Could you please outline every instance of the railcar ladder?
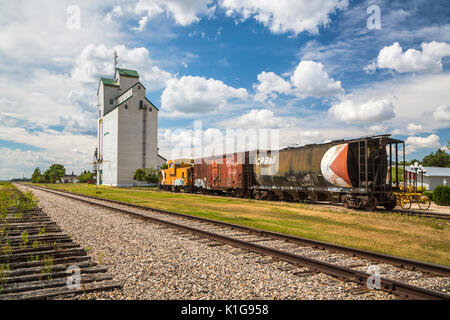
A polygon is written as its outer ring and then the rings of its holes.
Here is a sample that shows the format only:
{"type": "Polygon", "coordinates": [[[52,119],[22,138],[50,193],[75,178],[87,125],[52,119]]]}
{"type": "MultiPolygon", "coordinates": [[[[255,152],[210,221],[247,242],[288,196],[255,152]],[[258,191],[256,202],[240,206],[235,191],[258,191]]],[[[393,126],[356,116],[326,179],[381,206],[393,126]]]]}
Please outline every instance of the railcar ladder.
{"type": "Polygon", "coordinates": [[[359,141],[358,143],[359,155],[359,186],[360,188],[364,185],[365,188],[367,188],[368,177],[368,173],[367,148],[367,140],[363,140],[365,141],[359,141]]]}

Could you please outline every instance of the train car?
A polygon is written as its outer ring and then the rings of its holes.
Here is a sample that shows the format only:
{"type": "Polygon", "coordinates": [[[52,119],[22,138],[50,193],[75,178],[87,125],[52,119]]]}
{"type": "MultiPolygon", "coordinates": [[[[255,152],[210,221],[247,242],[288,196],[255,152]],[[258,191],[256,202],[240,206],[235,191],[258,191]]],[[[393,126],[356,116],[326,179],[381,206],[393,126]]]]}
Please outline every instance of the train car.
{"type": "Polygon", "coordinates": [[[335,141],[327,143],[267,152],[262,158],[257,151],[255,155],[254,175],[256,183],[253,187],[256,198],[271,199],[301,200],[310,199],[314,201],[324,200],[342,203],[347,207],[366,208],[371,210],[382,204],[387,209],[393,209],[395,205],[394,189],[398,189],[398,176],[396,180],[396,186],[392,185],[392,177],[387,175],[393,164],[392,149],[394,145],[396,160],[395,165],[398,166],[398,147],[403,141],[392,139],[387,135],[348,140],[335,141]]]}
{"type": "Polygon", "coordinates": [[[228,155],[212,156],[195,160],[194,169],[194,186],[195,190],[205,191],[206,193],[215,192],[227,192],[237,196],[243,196],[249,194],[251,190],[253,174],[251,165],[249,162],[249,152],[242,152],[228,155]]]}
{"type": "Polygon", "coordinates": [[[164,181],[164,189],[183,189],[191,192],[212,193],[227,193],[237,196],[260,199],[298,201],[310,200],[315,201],[329,201],[343,204],[347,207],[374,210],[379,204],[390,210],[395,207],[396,201],[394,192],[399,190],[398,163],[398,145],[403,145],[403,164],[405,156],[404,141],[393,139],[388,135],[382,135],[349,140],[343,140],[279,150],[257,150],[197,159],[189,170],[189,179],[177,182],[181,174],[176,169],[184,170],[182,166],[172,166],[165,175],[178,178],[164,181]],[[391,174],[393,165],[396,167],[395,186],[391,174]]]}
{"type": "Polygon", "coordinates": [[[193,160],[189,159],[181,159],[177,160],[168,160],[168,169],[160,169],[160,179],[159,188],[168,191],[177,191],[184,190],[191,191],[193,183],[193,160]]]}

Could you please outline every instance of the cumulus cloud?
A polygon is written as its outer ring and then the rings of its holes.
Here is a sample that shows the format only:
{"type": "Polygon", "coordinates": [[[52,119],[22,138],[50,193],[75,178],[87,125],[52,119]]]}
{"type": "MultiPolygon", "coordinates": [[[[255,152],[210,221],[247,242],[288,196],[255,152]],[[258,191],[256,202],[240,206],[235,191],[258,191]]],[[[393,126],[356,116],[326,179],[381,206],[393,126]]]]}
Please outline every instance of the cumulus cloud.
{"type": "Polygon", "coordinates": [[[432,41],[428,43],[422,43],[422,52],[415,49],[409,49],[405,53],[399,43],[397,42],[390,46],[384,47],[379,53],[377,61],[377,68],[385,68],[394,70],[400,73],[413,72],[430,72],[432,73],[441,72],[443,68],[442,58],[450,56],[450,43],[432,41]]]}
{"type": "Polygon", "coordinates": [[[256,93],[254,97],[255,100],[264,103],[268,99],[275,99],[278,93],[288,94],[291,90],[291,84],[287,81],[283,79],[283,78],[272,72],[266,72],[264,71],[257,76],[259,83],[254,85],[254,90],[255,88],[256,93]]]}
{"type": "Polygon", "coordinates": [[[414,123],[409,123],[407,129],[410,132],[419,132],[423,130],[422,125],[418,125],[414,123]]]}
{"type": "Polygon", "coordinates": [[[147,89],[151,91],[163,89],[167,80],[173,76],[168,72],[162,70],[151,60],[149,50],[143,47],[133,48],[129,48],[123,45],[119,45],[112,47],[108,47],[103,44],[95,45],[89,43],[81,52],[77,59],[74,67],[72,71],[72,79],[82,83],[91,84],[98,83],[100,77],[105,76],[112,77],[114,73],[113,52],[117,51],[119,55],[119,67],[138,70],[140,75],[140,79],[147,87],[147,89]]]}
{"type": "MultiPolygon", "coordinates": [[[[8,141],[13,145],[20,144],[21,148],[40,149],[36,156],[36,161],[33,165],[47,166],[50,161],[61,163],[74,170],[91,168],[92,154],[96,144],[96,93],[99,76],[113,76],[113,61],[112,52],[117,49],[121,66],[139,70],[143,82],[150,91],[164,88],[166,80],[173,76],[169,73],[161,70],[151,58],[147,49],[111,45],[109,40],[113,35],[116,43],[121,41],[120,33],[116,31],[116,25],[108,26],[108,33],[104,28],[105,23],[99,15],[91,15],[94,6],[97,12],[108,12],[92,3],[82,5],[82,28],[78,30],[69,30],[65,25],[65,19],[59,18],[65,13],[66,6],[58,2],[47,8],[48,2],[40,4],[26,4],[24,9],[18,2],[5,9],[3,2],[0,7],[5,15],[1,17],[3,26],[0,32],[0,67],[13,71],[0,74],[0,97],[0,139],[8,141]],[[8,21],[14,10],[23,14],[23,21],[19,24],[16,20],[8,21]],[[35,11],[43,12],[41,16],[36,19],[35,11]],[[47,71],[39,65],[49,66],[47,71]],[[77,151],[71,151],[76,146],[77,151]]],[[[26,176],[30,176],[34,168],[17,163],[26,176]]],[[[14,149],[8,149],[3,155],[13,156],[17,154],[14,149]]],[[[12,177],[12,175],[0,173],[0,179],[12,177]]],[[[120,11],[113,9],[114,15],[120,15],[120,11]]],[[[17,172],[10,168],[9,172],[17,172]]],[[[5,162],[1,160],[3,166],[5,162]]]]}
{"type": "Polygon", "coordinates": [[[393,103],[388,100],[379,100],[377,101],[373,100],[363,103],[356,103],[352,100],[346,100],[342,102],[333,106],[329,109],[329,113],[333,115],[337,119],[348,123],[371,122],[382,121],[390,119],[395,117],[394,108],[393,103]]]}
{"type": "Polygon", "coordinates": [[[108,12],[104,19],[107,22],[112,22],[113,18],[115,18],[123,16],[123,10],[121,6],[120,5],[116,5],[110,12],[108,12]]]}
{"type": "Polygon", "coordinates": [[[344,92],[340,81],[335,80],[325,71],[322,63],[307,60],[300,62],[292,73],[288,81],[273,72],[263,72],[258,75],[258,83],[254,85],[255,93],[254,97],[256,101],[263,102],[277,98],[278,94],[294,95],[301,98],[312,97],[321,97],[334,96],[344,92]]]}
{"type": "Polygon", "coordinates": [[[67,20],[70,16],[67,12],[67,8],[70,3],[66,1],[54,1],[44,0],[27,2],[19,1],[8,2],[0,1],[0,11],[2,15],[0,19],[0,53],[2,57],[0,61],[0,67],[11,67],[9,61],[25,66],[27,64],[33,67],[37,65],[49,65],[50,61],[57,61],[61,64],[73,63],[73,58],[79,54],[79,50],[90,43],[114,43],[123,35],[120,29],[120,24],[104,23],[104,12],[111,10],[111,3],[106,1],[98,1],[80,0],[73,4],[80,7],[80,28],[71,29],[67,25],[67,20]]]}
{"type": "Polygon", "coordinates": [[[167,82],[167,87],[163,92],[161,98],[162,107],[167,116],[194,115],[216,112],[230,106],[235,102],[240,102],[248,100],[249,96],[247,90],[243,88],[236,89],[223,83],[222,81],[213,79],[207,79],[203,77],[193,76],[184,76],[179,79],[173,78],[167,82]]]}
{"type": "Polygon", "coordinates": [[[4,148],[0,149],[0,161],[1,165],[0,177],[3,179],[9,179],[14,177],[31,176],[34,168],[38,166],[42,169],[46,169],[51,163],[60,163],[64,165],[68,171],[75,171],[79,172],[87,168],[91,168],[91,164],[96,140],[95,136],[83,134],[75,134],[47,129],[43,131],[29,131],[23,128],[13,128],[0,125],[0,139],[31,146],[38,149],[31,151],[25,151],[13,148],[4,148]],[[20,171],[20,175],[16,174],[20,171]]]}
{"type": "Polygon", "coordinates": [[[299,95],[306,96],[320,97],[325,96],[331,96],[343,93],[340,81],[336,81],[328,75],[324,68],[323,64],[319,62],[310,61],[301,61],[291,77],[291,83],[295,86],[295,90],[299,95]]]}
{"type": "Polygon", "coordinates": [[[368,130],[373,134],[380,134],[385,132],[387,128],[386,126],[380,125],[373,125],[368,128],[368,130]]]}
{"type": "Polygon", "coordinates": [[[433,118],[438,121],[450,121],[450,106],[448,105],[440,105],[433,114],[433,118]]]}
{"type": "Polygon", "coordinates": [[[437,148],[441,146],[439,142],[440,138],[436,134],[432,134],[427,137],[422,137],[412,136],[407,138],[405,144],[406,142],[406,151],[408,154],[413,153],[421,149],[437,148]]]}
{"type": "MultiPolygon", "coordinates": [[[[437,108],[437,106],[447,106],[450,99],[450,90],[448,90],[448,83],[450,83],[450,73],[440,73],[438,74],[423,74],[407,75],[403,77],[395,77],[389,80],[373,82],[368,86],[362,86],[351,91],[350,93],[340,100],[342,102],[348,100],[354,101],[355,106],[370,101],[379,101],[384,100],[391,101],[394,107],[395,118],[386,119],[384,122],[379,124],[387,127],[388,131],[394,134],[411,135],[407,128],[410,123],[419,124],[423,127],[420,132],[433,132],[437,130],[448,128],[448,120],[445,121],[446,107],[437,108]]],[[[330,115],[335,115],[330,112],[330,115]]]]}
{"type": "Polygon", "coordinates": [[[174,21],[182,26],[186,26],[199,21],[201,15],[209,15],[215,7],[209,7],[213,0],[140,0],[135,7],[135,13],[140,14],[146,14],[139,22],[139,27],[137,30],[143,31],[148,21],[155,16],[164,13],[173,17],[174,21]]]}
{"type": "Polygon", "coordinates": [[[327,26],[330,21],[329,15],[348,7],[348,0],[317,0],[313,1],[303,0],[280,0],[276,1],[268,0],[222,0],[219,5],[225,9],[228,16],[235,16],[240,20],[246,20],[252,18],[268,27],[274,33],[283,33],[290,32],[297,34],[306,31],[316,34],[320,26],[327,26]]]}
{"type": "Polygon", "coordinates": [[[253,128],[251,129],[260,128],[275,128],[290,127],[293,125],[293,121],[289,119],[284,118],[275,116],[274,112],[270,110],[266,109],[253,109],[248,112],[236,118],[223,122],[222,125],[228,128],[253,128]]]}

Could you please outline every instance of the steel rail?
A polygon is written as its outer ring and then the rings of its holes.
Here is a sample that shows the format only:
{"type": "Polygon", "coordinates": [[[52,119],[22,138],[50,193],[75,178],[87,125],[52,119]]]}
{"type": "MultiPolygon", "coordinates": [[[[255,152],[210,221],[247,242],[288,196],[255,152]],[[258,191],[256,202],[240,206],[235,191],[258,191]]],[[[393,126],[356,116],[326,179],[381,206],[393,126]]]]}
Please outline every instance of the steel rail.
{"type": "Polygon", "coordinates": [[[276,232],[259,229],[201,217],[149,207],[141,205],[135,204],[93,196],[66,191],[57,190],[41,187],[29,186],[35,188],[40,189],[58,194],[60,192],[88,198],[117,204],[155,212],[163,214],[172,215],[192,220],[195,220],[240,230],[277,239],[314,247],[353,255],[358,257],[391,264],[400,267],[406,268],[410,270],[416,270],[433,274],[450,277],[450,267],[390,255],[339,245],[321,241],[304,238],[276,232]]]}
{"type": "MultiPolygon", "coordinates": [[[[450,214],[441,213],[437,212],[416,210],[408,209],[395,209],[391,210],[381,209],[377,209],[374,211],[365,211],[365,212],[388,213],[386,214],[392,213],[396,213],[414,216],[429,218],[446,220],[450,220],[450,214]]],[[[315,201],[307,200],[304,202],[295,202],[293,203],[308,204],[313,204],[324,205],[332,207],[343,207],[342,203],[337,203],[321,201],[315,201]]],[[[206,196],[211,196],[230,197],[240,199],[240,198],[227,194],[220,195],[208,194],[200,194],[206,196]]],[[[132,189],[132,187],[118,187],[121,189],[132,189]]],[[[357,210],[359,209],[353,208],[349,208],[349,210],[357,210]]],[[[189,194],[196,194],[194,193],[188,193],[189,194]]],[[[164,191],[167,192],[172,192],[170,191],[164,191]]],[[[291,202],[285,201],[289,203],[291,202]]]]}
{"type": "MultiPolygon", "coordinates": [[[[266,255],[290,263],[301,266],[305,266],[314,271],[322,272],[338,278],[345,281],[352,281],[364,285],[373,275],[364,272],[338,266],[268,247],[218,234],[169,221],[149,216],[141,213],[110,206],[89,200],[75,197],[65,194],[67,191],[57,191],[46,188],[31,186],[27,186],[31,188],[34,188],[93,205],[123,213],[130,216],[192,233],[216,241],[245,249],[254,252],[266,255]]],[[[450,295],[410,285],[393,280],[384,278],[380,278],[380,289],[386,292],[395,294],[405,298],[435,300],[450,300],[450,295]]],[[[102,198],[92,197],[98,200],[103,200],[102,198]]],[[[218,221],[210,220],[215,223],[218,221]]],[[[79,196],[85,195],[75,194],[79,196]]],[[[187,217],[192,218],[192,216],[187,217]]]]}

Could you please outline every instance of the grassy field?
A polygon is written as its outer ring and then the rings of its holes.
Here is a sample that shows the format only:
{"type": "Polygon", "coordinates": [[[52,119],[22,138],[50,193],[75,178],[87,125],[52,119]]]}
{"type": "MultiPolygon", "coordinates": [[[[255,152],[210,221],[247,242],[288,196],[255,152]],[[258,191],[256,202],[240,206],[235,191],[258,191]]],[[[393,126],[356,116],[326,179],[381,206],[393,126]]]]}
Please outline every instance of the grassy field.
{"type": "Polygon", "coordinates": [[[8,188],[12,186],[12,184],[8,181],[0,181],[0,190],[3,188],[8,188]]]}
{"type": "Polygon", "coordinates": [[[338,244],[419,260],[450,266],[450,223],[418,217],[410,217],[397,214],[375,213],[369,213],[361,211],[345,211],[329,209],[322,206],[280,202],[273,202],[212,196],[161,192],[163,191],[140,188],[130,188],[98,187],[102,194],[96,194],[96,186],[81,184],[59,185],[46,185],[48,187],[117,200],[229,222],[338,244]]]}

